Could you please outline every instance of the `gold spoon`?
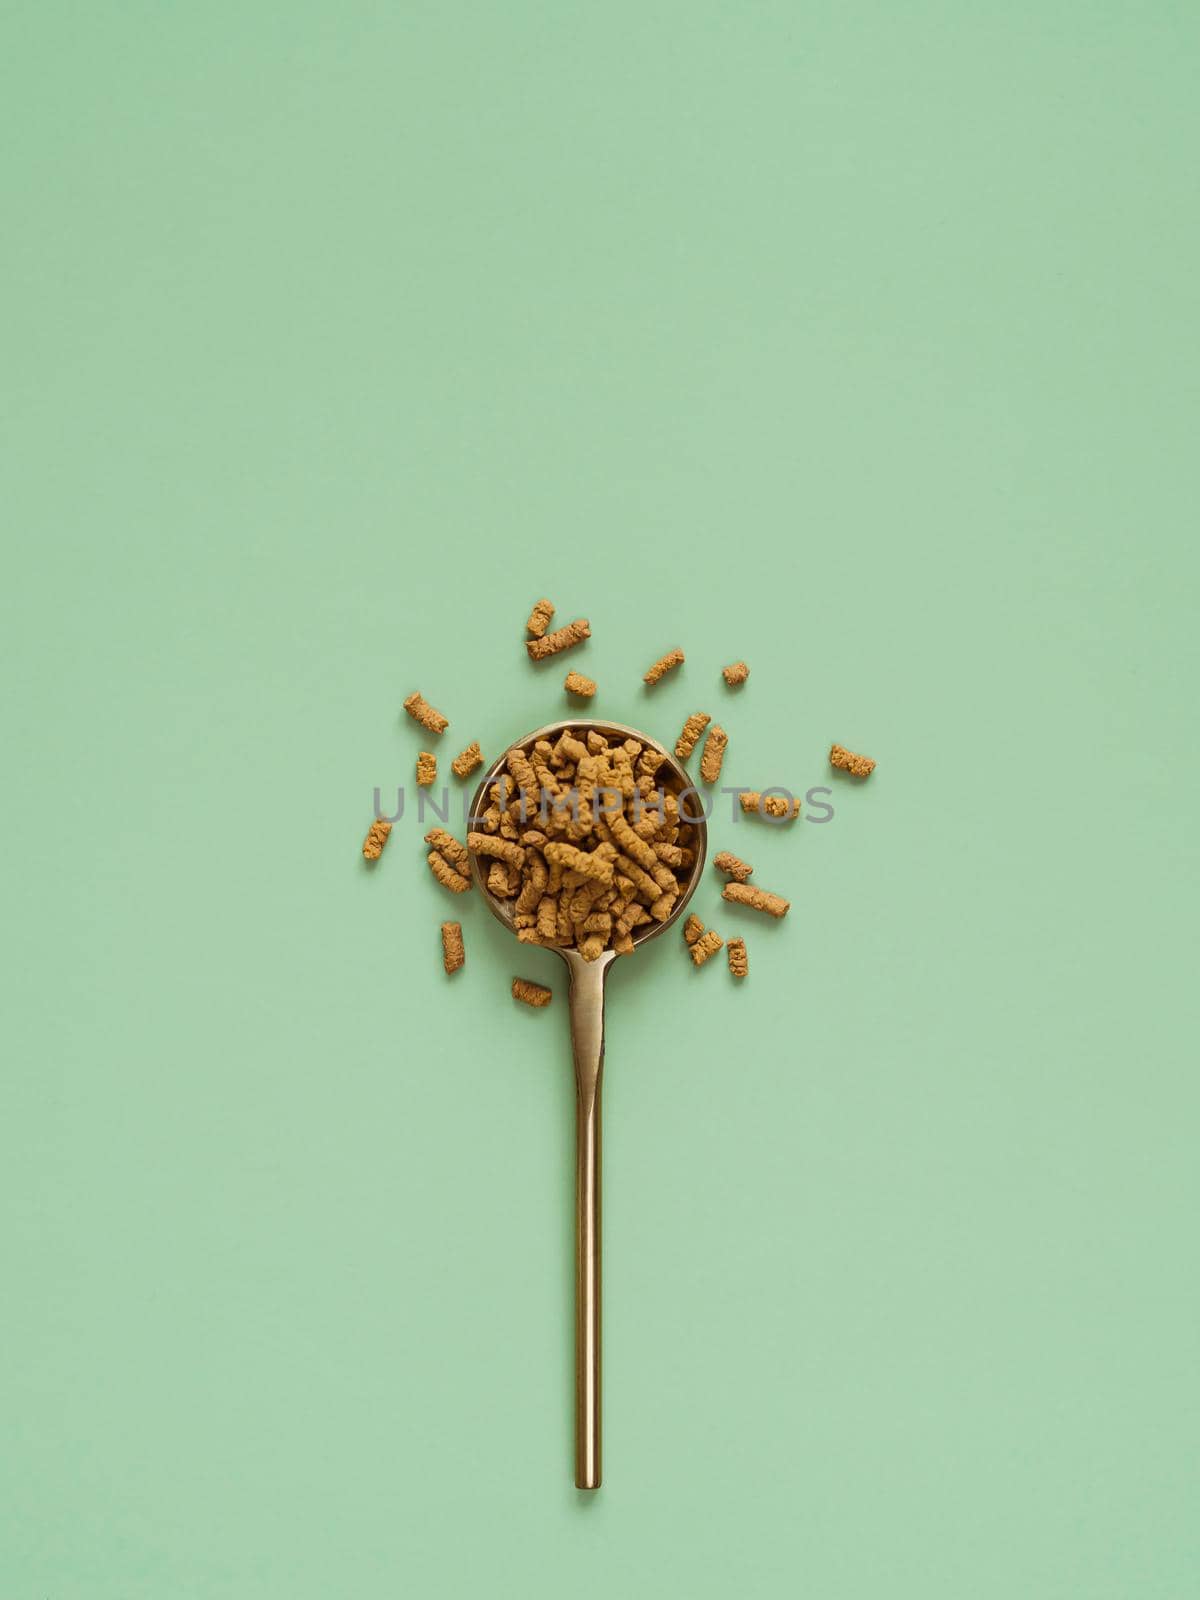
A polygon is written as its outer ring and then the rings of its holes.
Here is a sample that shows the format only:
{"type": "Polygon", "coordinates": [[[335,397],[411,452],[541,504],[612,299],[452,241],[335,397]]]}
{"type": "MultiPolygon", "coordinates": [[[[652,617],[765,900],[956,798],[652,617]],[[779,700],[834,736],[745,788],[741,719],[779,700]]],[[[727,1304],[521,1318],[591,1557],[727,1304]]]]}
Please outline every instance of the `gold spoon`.
{"type": "MultiPolygon", "coordinates": [[[[576,949],[552,947],[568,966],[570,1023],[576,1082],[576,1292],[575,1485],[581,1489],[597,1489],[601,1481],[601,1215],[600,1208],[601,1110],[600,1091],[604,1052],[604,1003],[606,979],[617,952],[606,949],[595,962],[586,962],[576,949]]],[[[603,720],[573,718],[538,729],[508,746],[529,750],[537,740],[555,742],[565,729],[584,735],[591,730],[622,740],[633,738],[666,757],[658,774],[678,783],[678,793],[695,792],[689,776],[671,752],[639,730],[603,720]]],[[[681,805],[681,813],[690,832],[684,836],[696,857],[671,915],[661,923],[645,923],[632,933],[635,950],[673,925],[682,914],[698,882],[705,862],[707,831],[705,817],[681,805]]],[[[484,862],[472,853],[471,872],[488,908],[513,933],[513,902],[490,894],[484,862]]],[[[482,779],[471,805],[471,817],[479,817],[487,807],[487,791],[505,769],[507,750],[482,779]]]]}

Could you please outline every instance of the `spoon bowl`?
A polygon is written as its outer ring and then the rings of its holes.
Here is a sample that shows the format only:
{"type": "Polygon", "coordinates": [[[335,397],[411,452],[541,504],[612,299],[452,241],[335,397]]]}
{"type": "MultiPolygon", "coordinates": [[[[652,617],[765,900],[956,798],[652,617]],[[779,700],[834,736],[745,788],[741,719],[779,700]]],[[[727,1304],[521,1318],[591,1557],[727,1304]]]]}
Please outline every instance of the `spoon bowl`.
{"type": "MultiPolygon", "coordinates": [[[[601,1144],[600,1092],[604,1052],[605,981],[618,952],[608,948],[590,963],[573,947],[541,946],[555,951],[568,967],[570,1024],[576,1083],[576,1315],[575,1484],[582,1489],[597,1489],[601,1481],[601,1248],[600,1166],[601,1144]]],[[[554,743],[566,729],[585,737],[590,730],[618,740],[634,739],[663,756],[655,781],[675,792],[679,800],[684,841],[695,855],[674,907],[664,921],[644,923],[633,931],[631,955],[676,923],[683,914],[704,870],[708,827],[691,780],[673,753],[638,729],[600,719],[569,718],[534,731],[510,743],[481,780],[471,804],[472,823],[485,812],[489,790],[504,771],[509,748],[530,749],[539,739],[554,743]]],[[[487,871],[480,857],[471,852],[471,872],[476,885],[491,913],[515,935],[513,902],[493,895],[487,887],[487,871]]]]}

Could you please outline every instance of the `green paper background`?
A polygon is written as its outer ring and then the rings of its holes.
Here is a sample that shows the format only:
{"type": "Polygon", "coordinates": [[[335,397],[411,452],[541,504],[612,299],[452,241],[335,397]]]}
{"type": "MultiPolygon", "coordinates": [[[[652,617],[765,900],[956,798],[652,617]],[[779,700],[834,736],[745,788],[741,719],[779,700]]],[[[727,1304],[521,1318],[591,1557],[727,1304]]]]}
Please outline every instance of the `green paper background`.
{"type": "Polygon", "coordinates": [[[4,687],[0,1591],[6,1600],[320,1600],[333,1596],[812,1596],[819,1600],[1183,1600],[1200,1590],[1195,844],[1198,12],[1184,3],[653,4],[15,3],[2,19],[4,687]],[[794,903],[782,926],[723,914],[710,872],[697,909],[750,939],[751,979],[691,969],[674,934],[619,968],[610,986],[605,1116],[606,1486],[590,1500],[571,1487],[571,1103],[566,1007],[555,957],[514,947],[478,904],[451,903],[425,871],[417,821],[406,815],[374,873],[359,858],[374,788],[409,782],[421,736],[399,707],[416,686],[453,718],[442,761],[476,735],[488,749],[561,712],[568,663],[600,679],[599,711],[671,739],[689,710],[712,709],[731,731],[727,782],[821,784],[831,738],[879,759],[867,786],[836,781],[831,824],[713,829],[794,903]],[[541,592],[594,627],[587,648],[539,673],[523,659],[522,620],[541,592]],[[442,978],[437,923],[463,911],[469,966],[442,978]],[[547,1013],[512,1005],[514,970],[557,985],[547,1013]],[[678,642],[688,664],[648,696],[642,670],[678,642]],[[742,654],[753,676],[735,698],[716,674],[742,654]]]}

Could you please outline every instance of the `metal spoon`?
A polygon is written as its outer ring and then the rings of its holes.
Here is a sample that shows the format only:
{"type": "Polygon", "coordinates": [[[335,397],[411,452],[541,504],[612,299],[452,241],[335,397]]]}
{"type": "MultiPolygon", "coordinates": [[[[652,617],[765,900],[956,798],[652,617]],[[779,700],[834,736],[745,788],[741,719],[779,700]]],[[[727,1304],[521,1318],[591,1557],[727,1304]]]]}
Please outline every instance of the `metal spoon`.
{"type": "MultiPolygon", "coordinates": [[[[569,970],[569,1013],[576,1082],[576,1294],[575,1485],[581,1489],[597,1489],[601,1481],[601,1219],[600,1196],[601,1129],[601,1079],[604,1055],[604,1003],[606,978],[617,953],[608,949],[590,964],[573,948],[556,948],[569,970]]],[[[659,777],[677,779],[680,794],[695,790],[689,777],[672,753],[638,729],[602,720],[572,718],[537,730],[509,744],[527,750],[539,739],[554,742],[566,728],[585,735],[591,729],[619,741],[632,738],[665,756],[659,777]]],[[[635,950],[673,925],[682,914],[698,882],[705,862],[707,831],[705,817],[681,805],[681,813],[690,832],[684,836],[696,856],[672,913],[664,922],[643,924],[632,933],[635,950]]],[[[488,890],[485,863],[472,854],[472,875],[489,909],[513,933],[513,901],[496,898],[488,890]]],[[[471,817],[481,816],[487,805],[487,791],[505,768],[506,753],[487,771],[472,801],[471,817]]]]}

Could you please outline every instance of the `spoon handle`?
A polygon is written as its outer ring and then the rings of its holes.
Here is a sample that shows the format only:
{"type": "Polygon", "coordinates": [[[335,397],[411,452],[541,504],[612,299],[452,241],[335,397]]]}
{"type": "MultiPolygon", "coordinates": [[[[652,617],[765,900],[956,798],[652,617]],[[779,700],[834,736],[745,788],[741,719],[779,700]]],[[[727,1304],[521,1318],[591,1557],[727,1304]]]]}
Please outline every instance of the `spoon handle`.
{"type": "Polygon", "coordinates": [[[608,951],[594,963],[586,963],[574,952],[562,952],[568,956],[571,976],[569,1003],[576,1082],[576,1294],[575,1485],[581,1489],[598,1489],[601,1479],[601,1081],[604,1053],[604,993],[606,976],[613,957],[608,951]]]}

